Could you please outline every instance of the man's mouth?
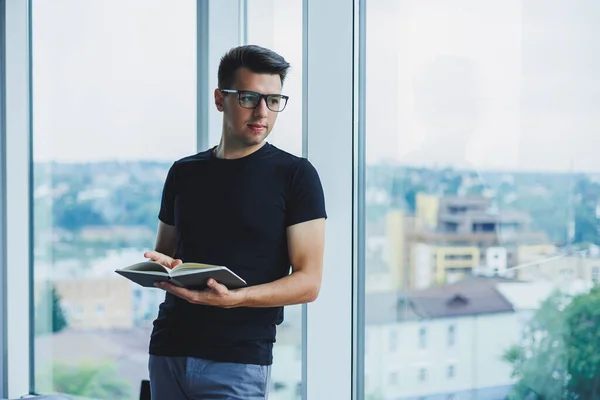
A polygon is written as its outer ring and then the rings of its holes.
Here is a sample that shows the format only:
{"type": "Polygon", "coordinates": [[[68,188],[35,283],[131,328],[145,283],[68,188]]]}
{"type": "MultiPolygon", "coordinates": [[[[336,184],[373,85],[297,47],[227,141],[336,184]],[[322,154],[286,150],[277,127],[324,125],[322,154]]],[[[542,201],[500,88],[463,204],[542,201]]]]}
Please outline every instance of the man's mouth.
{"type": "Polygon", "coordinates": [[[267,126],[260,124],[248,124],[249,128],[254,131],[259,132],[267,128],[265,127],[267,126]]]}

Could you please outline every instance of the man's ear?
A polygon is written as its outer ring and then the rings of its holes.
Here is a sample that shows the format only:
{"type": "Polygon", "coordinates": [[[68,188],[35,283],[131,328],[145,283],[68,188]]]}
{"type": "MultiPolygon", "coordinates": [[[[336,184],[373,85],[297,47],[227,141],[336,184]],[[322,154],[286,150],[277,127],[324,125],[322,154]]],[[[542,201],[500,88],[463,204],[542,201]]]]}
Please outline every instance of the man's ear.
{"type": "Polygon", "coordinates": [[[224,104],[223,106],[224,100],[223,94],[217,87],[214,92],[214,97],[215,105],[217,109],[219,112],[223,112],[224,108],[224,104]]]}

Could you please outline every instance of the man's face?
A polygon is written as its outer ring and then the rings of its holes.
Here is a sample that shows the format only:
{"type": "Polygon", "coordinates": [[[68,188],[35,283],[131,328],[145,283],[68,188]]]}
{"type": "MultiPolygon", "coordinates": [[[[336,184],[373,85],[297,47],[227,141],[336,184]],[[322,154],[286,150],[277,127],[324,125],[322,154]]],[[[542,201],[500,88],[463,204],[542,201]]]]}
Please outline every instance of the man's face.
{"type": "MultiPolygon", "coordinates": [[[[236,147],[247,147],[260,144],[269,134],[275,123],[278,113],[268,109],[264,98],[254,109],[244,108],[240,106],[237,93],[222,93],[218,88],[215,92],[215,103],[218,110],[224,112],[224,133],[227,137],[228,143],[236,147]]],[[[247,90],[263,94],[280,94],[282,88],[280,76],[276,74],[257,74],[245,68],[239,68],[236,73],[236,78],[232,87],[222,89],[247,90]]]]}

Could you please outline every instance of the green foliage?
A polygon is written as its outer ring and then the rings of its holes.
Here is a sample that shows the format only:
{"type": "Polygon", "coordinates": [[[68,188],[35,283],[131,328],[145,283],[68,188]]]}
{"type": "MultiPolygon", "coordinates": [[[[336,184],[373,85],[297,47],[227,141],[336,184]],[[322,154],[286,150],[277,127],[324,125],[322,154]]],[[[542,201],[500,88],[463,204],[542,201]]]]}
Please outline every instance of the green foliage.
{"type": "Polygon", "coordinates": [[[55,363],[53,367],[53,392],[96,399],[125,399],[132,398],[132,389],[126,381],[119,377],[115,367],[106,362],[96,363],[97,364],[86,362],[76,365],[70,365],[62,363],[55,363]]]}
{"type": "Polygon", "coordinates": [[[565,338],[568,360],[568,370],[570,374],[569,389],[583,398],[588,399],[600,399],[600,329],[600,287],[596,286],[588,294],[575,297],[565,310],[565,318],[569,334],[565,338]]]}
{"type": "Polygon", "coordinates": [[[416,210],[416,197],[419,192],[423,191],[421,186],[416,186],[409,189],[405,192],[404,199],[407,209],[409,212],[414,213],[416,210]]]}
{"type": "Polygon", "coordinates": [[[533,317],[525,331],[522,344],[507,349],[504,355],[504,360],[513,365],[513,377],[519,380],[508,397],[512,400],[523,399],[547,400],[600,399],[600,330],[600,287],[594,287],[590,292],[573,297],[557,292],[547,299],[533,317]]]}
{"type": "MultiPolygon", "coordinates": [[[[473,172],[444,169],[407,167],[382,163],[366,167],[366,190],[375,189],[390,194],[390,203],[383,206],[414,212],[416,195],[420,192],[436,195],[456,195],[465,190],[469,193],[478,194],[485,188],[495,189],[495,201],[501,209],[518,209],[531,215],[533,229],[545,231],[552,242],[566,242],[568,222],[573,215],[575,222],[575,242],[599,243],[600,239],[597,228],[600,221],[596,218],[595,211],[600,199],[600,185],[584,175],[545,173],[513,173],[488,171],[481,177],[473,172]],[[466,183],[475,184],[467,188],[466,183]]],[[[133,162],[125,163],[108,162],[104,163],[77,164],[35,163],[35,188],[40,194],[34,203],[36,231],[60,228],[75,234],[84,226],[143,226],[155,231],[163,183],[170,163],[152,162],[133,162]]],[[[379,220],[386,210],[378,208],[374,214],[367,213],[367,219],[379,220]]]]}
{"type": "Polygon", "coordinates": [[[72,231],[77,231],[83,226],[99,226],[106,225],[107,222],[101,214],[94,209],[93,203],[89,201],[79,202],[75,199],[71,198],[67,198],[62,201],[56,202],[52,208],[53,218],[57,227],[72,231]]]}
{"type": "Polygon", "coordinates": [[[68,327],[68,322],[61,304],[61,300],[54,286],[48,283],[40,295],[36,305],[36,315],[35,328],[36,334],[53,333],[59,332],[68,327]]]}
{"type": "Polygon", "coordinates": [[[62,307],[60,303],[60,298],[57,293],[55,288],[53,286],[51,293],[52,315],[52,331],[53,333],[62,331],[64,329],[68,326],[68,323],[62,307]]]}
{"type": "Polygon", "coordinates": [[[36,227],[43,228],[50,222],[54,228],[60,228],[76,234],[84,226],[109,226],[113,225],[136,226],[144,226],[155,230],[163,183],[170,163],[154,162],[131,162],[127,163],[105,162],[104,163],[72,164],[40,163],[34,164],[35,188],[40,193],[35,202],[36,227]]]}
{"type": "Polygon", "coordinates": [[[566,243],[568,240],[567,230],[568,224],[568,194],[560,188],[556,188],[552,193],[546,196],[541,196],[526,192],[524,194],[522,188],[516,201],[508,206],[527,213],[530,215],[532,222],[531,229],[545,232],[551,241],[559,243],[566,243]]]}
{"type": "Polygon", "coordinates": [[[459,190],[462,184],[462,177],[460,176],[451,176],[449,177],[447,176],[443,178],[442,184],[444,187],[443,191],[445,195],[449,196],[454,195],[458,195],[459,190]]]}
{"type": "Polygon", "coordinates": [[[510,348],[504,355],[504,359],[513,365],[513,377],[518,378],[519,382],[515,385],[510,396],[510,400],[524,399],[530,397],[534,399],[564,399],[563,394],[566,382],[566,351],[563,339],[565,331],[564,319],[560,310],[569,299],[560,293],[555,293],[546,300],[532,319],[524,334],[523,345],[510,348]]]}
{"type": "Polygon", "coordinates": [[[574,242],[587,242],[596,244],[600,244],[598,227],[600,222],[596,214],[596,209],[600,204],[600,184],[591,181],[586,177],[581,177],[575,184],[573,196],[575,197],[574,203],[575,233],[574,242]]]}
{"type": "Polygon", "coordinates": [[[365,400],[383,400],[383,396],[377,391],[377,392],[365,394],[365,400]]]}

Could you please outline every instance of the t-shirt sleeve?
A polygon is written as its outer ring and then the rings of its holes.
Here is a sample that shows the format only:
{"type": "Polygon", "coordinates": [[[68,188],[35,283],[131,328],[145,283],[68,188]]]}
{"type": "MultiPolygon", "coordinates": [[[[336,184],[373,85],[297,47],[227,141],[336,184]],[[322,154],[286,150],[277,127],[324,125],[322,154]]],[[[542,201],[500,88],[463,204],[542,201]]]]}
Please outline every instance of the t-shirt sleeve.
{"type": "Polygon", "coordinates": [[[163,189],[161,202],[159,214],[158,216],[159,220],[166,224],[173,226],[175,225],[175,214],[174,210],[175,200],[175,165],[173,164],[169,170],[167,176],[163,189]]]}
{"type": "Polygon", "coordinates": [[[299,162],[292,177],[286,217],[286,226],[290,226],[296,224],[320,218],[327,218],[325,204],[323,188],[317,172],[313,165],[306,159],[302,158],[299,162]]]}

